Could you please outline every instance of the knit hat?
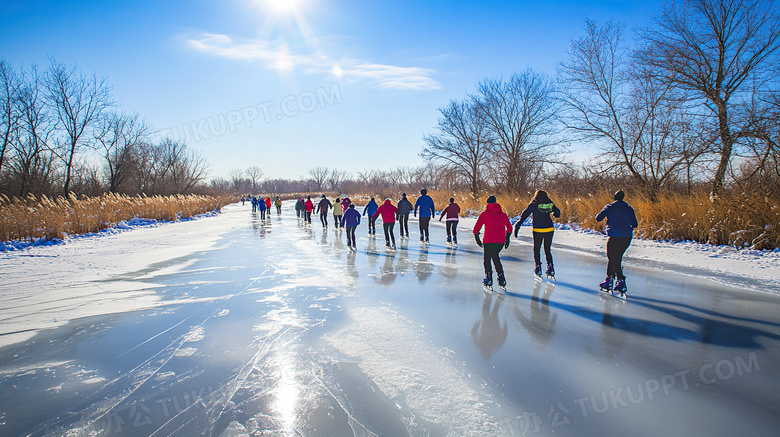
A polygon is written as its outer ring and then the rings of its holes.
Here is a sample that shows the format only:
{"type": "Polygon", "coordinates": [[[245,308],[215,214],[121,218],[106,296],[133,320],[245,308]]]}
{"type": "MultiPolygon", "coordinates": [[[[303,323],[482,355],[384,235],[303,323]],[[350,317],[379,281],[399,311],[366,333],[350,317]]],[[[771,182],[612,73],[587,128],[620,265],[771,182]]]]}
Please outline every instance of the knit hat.
{"type": "Polygon", "coordinates": [[[613,194],[613,199],[616,201],[620,201],[624,199],[625,193],[621,190],[618,191],[613,194]]]}
{"type": "Polygon", "coordinates": [[[488,204],[495,203],[497,202],[496,197],[492,195],[488,197],[487,202],[488,204]]]}
{"type": "Polygon", "coordinates": [[[422,188],[420,191],[421,195],[425,195],[427,194],[427,190],[426,188],[422,188]]]}

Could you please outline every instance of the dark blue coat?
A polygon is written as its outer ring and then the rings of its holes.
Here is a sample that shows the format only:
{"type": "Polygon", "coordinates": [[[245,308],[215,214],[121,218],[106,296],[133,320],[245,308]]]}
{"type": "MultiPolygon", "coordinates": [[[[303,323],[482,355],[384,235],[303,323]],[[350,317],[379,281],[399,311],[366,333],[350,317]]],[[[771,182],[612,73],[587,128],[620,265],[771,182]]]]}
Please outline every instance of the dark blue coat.
{"type": "Polygon", "coordinates": [[[597,221],[601,221],[606,218],[607,220],[605,231],[608,236],[613,237],[633,237],[633,231],[638,225],[637,219],[633,208],[624,201],[620,200],[607,205],[595,217],[597,221]]]}
{"type": "Polygon", "coordinates": [[[368,204],[364,207],[363,214],[364,215],[368,214],[370,216],[374,215],[374,214],[378,208],[378,204],[376,203],[374,199],[371,199],[368,204]]]}
{"type": "Polygon", "coordinates": [[[354,208],[349,208],[345,211],[341,221],[341,226],[356,226],[360,224],[361,216],[359,212],[354,208]]]}

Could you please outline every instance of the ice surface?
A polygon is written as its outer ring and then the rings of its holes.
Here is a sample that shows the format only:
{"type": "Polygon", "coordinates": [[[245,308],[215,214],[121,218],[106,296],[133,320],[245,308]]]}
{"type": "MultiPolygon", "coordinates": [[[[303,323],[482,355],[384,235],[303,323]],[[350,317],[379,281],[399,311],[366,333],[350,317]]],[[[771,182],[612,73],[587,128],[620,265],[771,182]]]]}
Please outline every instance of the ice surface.
{"type": "Polygon", "coordinates": [[[603,235],[559,228],[553,245],[558,281],[535,280],[527,231],[502,254],[509,284],[505,295],[482,292],[482,251],[467,237],[471,221],[461,222],[462,243],[457,249],[446,246],[443,227],[433,224],[430,246],[419,247],[412,220],[412,240],[398,241],[398,250],[386,250],[382,236],[368,237],[365,226],[358,227],[358,252],[347,251],[344,232],[301,224],[288,203],[281,214],[262,221],[245,206],[231,205],[220,216],[174,224],[157,224],[105,236],[74,239],[66,244],[1,254],[0,322],[0,435],[234,436],[519,435],[709,435],[775,435],[780,423],[776,388],[780,382],[780,298],[776,295],[777,254],[735,252],[689,244],[634,241],[627,254],[628,301],[599,294],[596,285],[604,277],[603,235]]]}

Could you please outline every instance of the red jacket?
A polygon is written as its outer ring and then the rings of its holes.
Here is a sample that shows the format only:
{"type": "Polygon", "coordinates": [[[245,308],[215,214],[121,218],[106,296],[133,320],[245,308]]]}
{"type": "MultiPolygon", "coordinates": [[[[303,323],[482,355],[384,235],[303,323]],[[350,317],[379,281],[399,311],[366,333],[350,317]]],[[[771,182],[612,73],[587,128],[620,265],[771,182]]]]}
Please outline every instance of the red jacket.
{"type": "Polygon", "coordinates": [[[378,207],[377,211],[373,215],[373,217],[378,217],[381,213],[383,223],[395,223],[395,219],[397,211],[398,211],[397,207],[393,205],[388,198],[382,205],[378,207]]]}
{"type": "Polygon", "coordinates": [[[481,213],[473,229],[473,234],[478,234],[484,225],[485,229],[484,237],[481,239],[485,243],[505,243],[507,234],[512,233],[512,226],[507,215],[502,210],[500,205],[496,203],[491,203],[486,206],[485,211],[481,213]]]}
{"type": "Polygon", "coordinates": [[[271,199],[267,197],[266,196],[265,201],[266,205],[269,210],[271,207],[271,199]]]}
{"type": "Polygon", "coordinates": [[[305,211],[308,212],[312,212],[314,208],[313,203],[310,199],[307,199],[305,203],[305,211]]]}

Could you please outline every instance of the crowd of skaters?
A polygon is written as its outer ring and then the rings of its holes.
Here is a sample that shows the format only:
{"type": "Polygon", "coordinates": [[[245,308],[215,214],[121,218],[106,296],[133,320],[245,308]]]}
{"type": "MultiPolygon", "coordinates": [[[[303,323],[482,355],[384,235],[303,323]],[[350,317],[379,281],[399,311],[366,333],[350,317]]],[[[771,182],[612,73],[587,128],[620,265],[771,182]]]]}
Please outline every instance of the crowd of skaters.
{"type": "MultiPolygon", "coordinates": [[[[553,218],[561,217],[561,211],[544,190],[537,190],[513,227],[508,216],[492,194],[487,199],[485,209],[480,214],[472,231],[476,244],[483,249],[484,285],[492,288],[494,270],[500,287],[506,287],[506,279],[500,257],[501,251],[509,247],[512,232],[517,239],[522,225],[529,216],[532,221],[533,252],[535,265],[534,274],[540,277],[542,273],[542,249],[545,255],[546,267],[545,274],[550,278],[554,278],[555,272],[551,248],[555,229],[553,218]]],[[[380,205],[373,196],[360,212],[348,196],[338,196],[331,202],[323,193],[316,204],[310,196],[300,197],[295,204],[296,216],[306,224],[311,226],[313,213],[319,214],[323,228],[329,227],[328,213],[332,211],[334,227],[337,231],[345,229],[349,250],[356,250],[356,229],[361,223],[361,217],[368,217],[368,235],[375,236],[377,219],[382,219],[386,248],[395,250],[396,246],[394,224],[399,223],[400,239],[409,239],[408,221],[410,213],[418,218],[421,246],[429,244],[429,230],[430,220],[437,215],[434,202],[424,187],[413,205],[404,192],[396,206],[389,197],[380,205]]],[[[627,290],[626,279],[622,269],[622,257],[632,241],[633,231],[638,225],[634,209],[624,201],[625,193],[621,190],[614,194],[612,203],[605,205],[596,217],[597,221],[606,220],[605,232],[608,237],[606,252],[608,260],[606,278],[599,286],[604,291],[616,290],[624,297],[627,290]]],[[[454,198],[449,198],[449,204],[440,212],[439,221],[446,221],[447,246],[457,247],[458,240],[457,231],[461,210],[454,198]]],[[[251,197],[252,211],[260,211],[261,218],[265,218],[266,211],[270,211],[272,203],[270,197],[261,198],[251,197]]],[[[281,201],[278,195],[273,203],[276,207],[277,213],[281,213],[281,201]]]]}

